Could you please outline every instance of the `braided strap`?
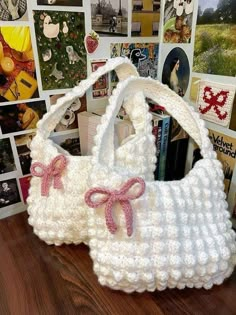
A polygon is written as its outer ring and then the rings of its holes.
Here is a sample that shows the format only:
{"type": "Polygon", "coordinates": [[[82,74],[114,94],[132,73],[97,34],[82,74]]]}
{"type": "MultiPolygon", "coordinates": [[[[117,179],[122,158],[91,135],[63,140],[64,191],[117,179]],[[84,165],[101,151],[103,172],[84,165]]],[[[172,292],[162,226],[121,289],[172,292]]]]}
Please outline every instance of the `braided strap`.
{"type": "MultiPolygon", "coordinates": [[[[114,124],[114,119],[119,111],[124,99],[133,98],[136,93],[142,92],[144,96],[151,99],[159,104],[163,104],[170,115],[176,119],[183,128],[193,139],[197,143],[201,150],[201,153],[204,158],[211,158],[216,156],[208,136],[208,130],[205,128],[204,121],[200,119],[199,114],[179,96],[165,85],[156,80],[149,78],[131,77],[126,80],[118,84],[116,89],[113,93],[109,100],[109,104],[105,114],[102,118],[101,125],[95,138],[95,146],[93,149],[93,163],[99,163],[109,165],[109,167],[113,167],[115,163],[114,161],[114,146],[113,140],[110,134],[113,134],[114,124]],[[113,148],[113,150],[110,150],[111,154],[107,155],[105,149],[108,148],[113,148]]],[[[145,102],[143,102],[143,106],[145,106],[145,102]]]]}
{"type": "Polygon", "coordinates": [[[68,107],[78,98],[82,97],[89,88],[102,76],[110,71],[115,70],[120,81],[132,76],[138,76],[138,73],[136,69],[128,58],[119,57],[108,60],[108,61],[104,66],[100,67],[94,72],[85,80],[81,81],[79,85],[75,87],[63,97],[59,98],[54,106],[51,106],[49,112],[44,115],[43,119],[39,121],[37,127],[38,127],[37,134],[41,136],[45,139],[47,139],[56,126],[60,121],[68,107]]]}

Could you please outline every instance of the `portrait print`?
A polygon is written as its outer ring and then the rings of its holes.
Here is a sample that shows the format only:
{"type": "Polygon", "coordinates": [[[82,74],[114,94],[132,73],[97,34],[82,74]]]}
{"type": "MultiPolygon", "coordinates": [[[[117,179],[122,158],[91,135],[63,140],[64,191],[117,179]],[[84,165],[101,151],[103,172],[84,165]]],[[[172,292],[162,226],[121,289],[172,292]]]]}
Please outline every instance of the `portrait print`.
{"type": "Polygon", "coordinates": [[[16,168],[13,153],[9,137],[4,139],[0,139],[0,175],[3,174],[14,171],[16,170],[16,168]]]}
{"type": "Polygon", "coordinates": [[[18,135],[20,136],[15,136],[15,141],[18,154],[21,167],[22,171],[22,174],[25,175],[30,174],[31,161],[32,161],[31,157],[30,156],[30,145],[32,140],[35,135],[35,133],[28,133],[30,134],[18,135]]]}
{"type": "Polygon", "coordinates": [[[190,71],[189,62],[186,54],[183,49],[179,48],[173,48],[167,56],[165,61],[164,63],[162,75],[162,82],[167,85],[180,96],[184,96],[188,87],[189,81],[190,71]]]}
{"type": "Polygon", "coordinates": [[[21,201],[17,184],[16,179],[7,179],[9,180],[0,181],[0,208],[3,208],[17,203],[21,202],[21,201]]]}

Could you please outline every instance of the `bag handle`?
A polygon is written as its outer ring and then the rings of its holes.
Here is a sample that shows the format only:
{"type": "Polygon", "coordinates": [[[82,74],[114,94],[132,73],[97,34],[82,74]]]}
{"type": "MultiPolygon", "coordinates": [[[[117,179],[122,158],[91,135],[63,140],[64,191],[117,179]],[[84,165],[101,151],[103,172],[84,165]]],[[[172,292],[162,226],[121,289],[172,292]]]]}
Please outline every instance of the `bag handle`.
{"type": "Polygon", "coordinates": [[[44,115],[42,119],[38,122],[37,127],[37,133],[34,139],[40,136],[44,139],[48,138],[50,134],[55,128],[60,121],[68,107],[78,98],[83,96],[88,89],[102,76],[113,70],[115,70],[120,81],[124,80],[129,77],[132,76],[138,77],[139,75],[135,67],[128,58],[120,57],[116,57],[118,58],[109,59],[105,65],[99,68],[94,72],[85,80],[81,81],[79,85],[75,87],[69,92],[64,96],[58,99],[55,105],[51,106],[49,112],[44,115]]]}
{"type": "MultiPolygon", "coordinates": [[[[168,87],[156,80],[149,78],[131,77],[126,80],[118,84],[116,89],[109,100],[109,104],[107,107],[106,113],[102,118],[102,123],[95,138],[95,145],[93,149],[93,163],[99,163],[113,167],[115,162],[114,159],[114,121],[117,114],[118,113],[123,101],[129,98],[133,98],[136,93],[142,92],[144,97],[150,98],[155,102],[164,106],[169,114],[174,117],[183,128],[198,145],[200,147],[203,158],[214,158],[216,156],[211,143],[208,137],[208,131],[205,127],[204,120],[200,119],[200,115],[178,95],[168,87]],[[109,154],[107,154],[107,148],[109,148],[109,154]]],[[[145,106],[145,102],[143,102],[143,106],[145,106]]]]}

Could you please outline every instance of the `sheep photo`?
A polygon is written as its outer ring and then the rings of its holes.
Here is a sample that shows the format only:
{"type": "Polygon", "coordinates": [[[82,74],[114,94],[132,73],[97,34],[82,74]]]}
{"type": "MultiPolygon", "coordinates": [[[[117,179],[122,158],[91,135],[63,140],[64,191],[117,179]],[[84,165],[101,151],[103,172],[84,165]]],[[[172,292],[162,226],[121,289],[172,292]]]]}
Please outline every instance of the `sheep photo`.
{"type": "Polygon", "coordinates": [[[40,5],[49,5],[66,6],[82,6],[83,4],[82,5],[82,0],[37,0],[37,4],[40,5]]]}

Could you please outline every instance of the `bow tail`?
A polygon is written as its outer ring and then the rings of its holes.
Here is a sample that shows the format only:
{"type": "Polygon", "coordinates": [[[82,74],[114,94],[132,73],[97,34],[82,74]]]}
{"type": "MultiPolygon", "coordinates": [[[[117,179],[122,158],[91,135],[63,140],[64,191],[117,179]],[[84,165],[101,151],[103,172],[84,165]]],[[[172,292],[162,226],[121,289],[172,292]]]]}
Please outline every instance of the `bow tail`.
{"type": "Polygon", "coordinates": [[[130,203],[127,199],[127,201],[122,201],[120,202],[122,206],[123,212],[124,210],[125,218],[126,222],[127,234],[129,237],[132,235],[133,231],[133,211],[130,203]]]}
{"type": "Polygon", "coordinates": [[[110,198],[107,202],[105,209],[105,215],[106,223],[107,227],[110,232],[110,233],[115,234],[115,233],[117,229],[117,227],[114,221],[112,214],[113,200],[110,198]]]}
{"type": "Polygon", "coordinates": [[[63,184],[61,178],[62,177],[58,174],[59,175],[55,175],[54,178],[53,183],[53,187],[56,189],[61,189],[63,188],[63,184]]]}
{"type": "Polygon", "coordinates": [[[222,120],[226,118],[228,113],[226,111],[222,114],[218,108],[218,105],[215,105],[214,107],[214,111],[215,111],[218,117],[218,118],[222,120]]]}
{"type": "Polygon", "coordinates": [[[42,176],[41,187],[41,195],[43,196],[47,196],[49,195],[50,179],[50,175],[48,173],[44,173],[43,178],[42,176]]]}

